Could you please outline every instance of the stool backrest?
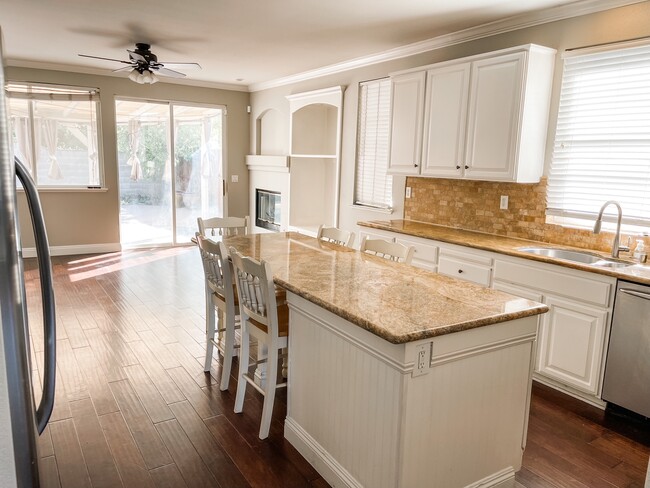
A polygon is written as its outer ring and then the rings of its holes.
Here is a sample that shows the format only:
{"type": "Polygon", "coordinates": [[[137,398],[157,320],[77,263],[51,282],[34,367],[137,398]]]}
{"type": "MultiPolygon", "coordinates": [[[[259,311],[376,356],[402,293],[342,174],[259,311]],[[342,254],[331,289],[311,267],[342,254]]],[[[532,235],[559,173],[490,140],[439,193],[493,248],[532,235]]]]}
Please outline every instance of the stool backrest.
{"type": "Polygon", "coordinates": [[[270,265],[265,261],[258,261],[242,255],[231,246],[230,253],[239,300],[240,312],[248,318],[267,328],[267,333],[278,337],[278,326],[277,303],[274,283],[270,265]]]}
{"type": "Polygon", "coordinates": [[[405,264],[410,264],[414,251],[414,246],[406,246],[399,243],[387,241],[382,239],[369,239],[365,237],[361,241],[360,251],[376,255],[394,261],[398,261],[402,260],[405,264]]]}
{"type": "Polygon", "coordinates": [[[232,290],[233,283],[231,267],[225,245],[221,242],[215,242],[196,232],[196,238],[202,259],[206,283],[212,292],[216,293],[222,296],[226,296],[226,290],[232,290]]]}
{"type": "Polygon", "coordinates": [[[242,218],[238,217],[218,217],[203,219],[201,217],[197,218],[199,233],[204,236],[218,236],[220,237],[236,235],[245,235],[248,233],[249,221],[249,217],[247,216],[242,218]]]}
{"type": "Polygon", "coordinates": [[[321,225],[318,230],[317,237],[319,240],[323,240],[337,244],[343,246],[351,247],[354,240],[354,233],[349,231],[342,230],[335,227],[326,227],[321,225]]]}

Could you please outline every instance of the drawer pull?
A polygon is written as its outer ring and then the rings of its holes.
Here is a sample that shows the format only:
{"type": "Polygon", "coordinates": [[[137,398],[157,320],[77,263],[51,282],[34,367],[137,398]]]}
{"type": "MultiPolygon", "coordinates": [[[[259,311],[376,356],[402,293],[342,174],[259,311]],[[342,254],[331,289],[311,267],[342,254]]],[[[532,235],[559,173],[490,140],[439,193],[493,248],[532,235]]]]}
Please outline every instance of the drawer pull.
{"type": "Polygon", "coordinates": [[[459,274],[463,273],[463,271],[464,270],[460,269],[458,271],[459,274]]]}

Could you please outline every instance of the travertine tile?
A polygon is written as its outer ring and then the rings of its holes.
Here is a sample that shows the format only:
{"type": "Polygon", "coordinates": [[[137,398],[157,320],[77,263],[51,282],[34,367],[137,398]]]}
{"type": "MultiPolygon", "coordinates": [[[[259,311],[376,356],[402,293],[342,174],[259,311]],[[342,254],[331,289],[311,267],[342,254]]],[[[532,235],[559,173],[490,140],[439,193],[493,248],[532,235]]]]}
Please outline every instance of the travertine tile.
{"type": "MultiPolygon", "coordinates": [[[[613,235],[607,232],[596,235],[588,230],[573,229],[545,223],[546,195],[547,180],[543,178],[538,184],[522,184],[450,179],[408,177],[406,185],[412,188],[412,197],[405,200],[405,219],[482,232],[600,251],[610,251],[613,235]],[[501,195],[507,195],[509,199],[509,210],[499,210],[501,195]]],[[[650,238],[646,238],[646,246],[650,246],[650,238]]]]}

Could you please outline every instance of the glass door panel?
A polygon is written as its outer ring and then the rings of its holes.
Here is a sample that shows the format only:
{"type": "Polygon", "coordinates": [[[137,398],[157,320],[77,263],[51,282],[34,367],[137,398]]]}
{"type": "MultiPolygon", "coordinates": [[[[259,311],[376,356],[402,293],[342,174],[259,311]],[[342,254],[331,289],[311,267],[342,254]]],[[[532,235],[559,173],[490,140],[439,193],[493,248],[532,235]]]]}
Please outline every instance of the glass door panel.
{"type": "Polygon", "coordinates": [[[120,222],[121,244],[125,247],[141,247],[150,245],[173,244],[173,212],[171,195],[172,189],[170,147],[170,115],[169,104],[126,100],[116,100],[116,107],[120,201],[120,222]]]}
{"type": "Polygon", "coordinates": [[[223,174],[222,169],[223,109],[210,107],[172,104],[172,115],[174,123],[174,143],[173,143],[175,174],[174,188],[176,243],[188,243],[197,231],[197,218],[222,217],[224,213],[223,204],[223,174]]]}

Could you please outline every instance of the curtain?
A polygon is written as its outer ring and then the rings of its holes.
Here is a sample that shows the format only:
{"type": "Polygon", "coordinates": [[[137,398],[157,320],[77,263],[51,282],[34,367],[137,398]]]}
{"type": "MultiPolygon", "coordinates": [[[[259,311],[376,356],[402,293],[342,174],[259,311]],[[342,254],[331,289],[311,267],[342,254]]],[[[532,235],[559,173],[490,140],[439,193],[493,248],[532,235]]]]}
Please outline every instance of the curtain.
{"type": "Polygon", "coordinates": [[[98,157],[97,138],[96,131],[97,133],[97,126],[96,121],[93,120],[87,127],[87,145],[89,168],[89,181],[91,185],[100,185],[98,157]]]}
{"type": "Polygon", "coordinates": [[[53,180],[58,180],[63,179],[63,175],[59,166],[56,155],[57,149],[57,139],[58,123],[56,120],[44,119],[41,124],[42,130],[42,141],[47,150],[50,164],[48,173],[48,177],[53,180]]]}
{"type": "Polygon", "coordinates": [[[204,118],[202,124],[200,156],[201,166],[201,175],[206,178],[211,176],[212,172],[212,166],[210,158],[210,138],[212,125],[211,118],[204,118]]]}
{"type": "Polygon", "coordinates": [[[131,119],[129,122],[129,145],[130,155],[127,163],[131,168],[130,178],[135,181],[138,181],[142,176],[142,170],[141,163],[138,157],[138,152],[140,144],[141,134],[141,122],[136,119],[131,119]]]}
{"type": "Polygon", "coordinates": [[[18,157],[27,168],[33,176],[33,162],[31,152],[29,118],[25,117],[14,117],[13,120],[15,132],[17,140],[18,157]]]}

